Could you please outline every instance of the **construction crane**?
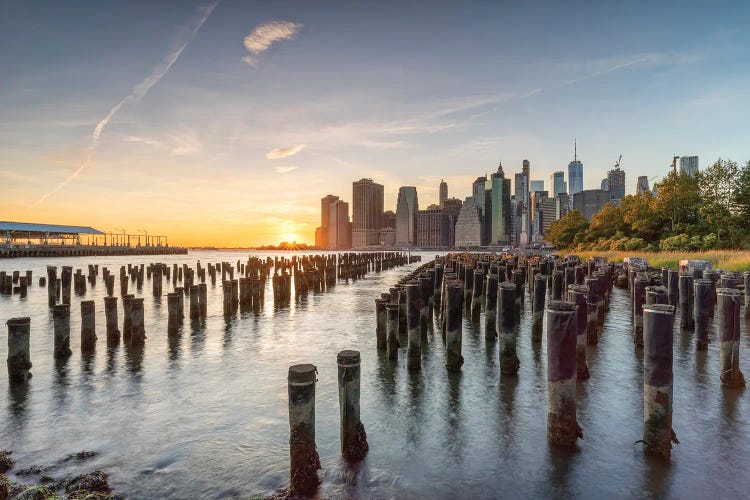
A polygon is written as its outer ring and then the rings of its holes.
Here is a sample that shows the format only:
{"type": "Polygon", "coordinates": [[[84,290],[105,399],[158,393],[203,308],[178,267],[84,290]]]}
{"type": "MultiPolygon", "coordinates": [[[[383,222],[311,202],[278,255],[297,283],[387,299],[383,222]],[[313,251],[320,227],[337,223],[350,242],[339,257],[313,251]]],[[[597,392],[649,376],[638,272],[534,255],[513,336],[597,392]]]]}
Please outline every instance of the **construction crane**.
{"type": "Polygon", "coordinates": [[[623,155],[619,155],[619,157],[617,161],[614,166],[616,170],[620,168],[620,164],[622,156],[623,155]]]}

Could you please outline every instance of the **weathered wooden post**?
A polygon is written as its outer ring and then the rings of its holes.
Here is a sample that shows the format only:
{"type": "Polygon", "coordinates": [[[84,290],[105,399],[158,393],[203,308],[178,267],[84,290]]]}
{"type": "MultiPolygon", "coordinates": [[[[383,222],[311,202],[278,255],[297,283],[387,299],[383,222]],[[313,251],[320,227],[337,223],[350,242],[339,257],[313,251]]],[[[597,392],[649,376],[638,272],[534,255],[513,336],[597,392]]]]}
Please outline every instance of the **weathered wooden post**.
{"type": "Polygon", "coordinates": [[[500,316],[500,320],[497,324],[497,332],[499,340],[499,352],[501,373],[504,375],[516,375],[520,365],[516,351],[517,320],[516,301],[516,285],[509,282],[502,282],[498,288],[498,307],[500,316]]]}
{"type": "Polygon", "coordinates": [[[478,321],[481,313],[481,306],[484,299],[483,297],[484,289],[484,271],[481,269],[475,269],[473,276],[473,281],[471,303],[470,310],[471,308],[471,317],[472,321],[478,321]]]}
{"type": "Polygon", "coordinates": [[[672,441],[677,441],[672,428],[673,381],[673,340],[674,306],[661,304],[655,304],[644,307],[644,380],[643,384],[644,410],[644,428],[643,439],[647,451],[666,458],[671,455],[672,441]]]}
{"type": "Polygon", "coordinates": [[[93,300],[88,300],[80,302],[81,312],[81,350],[84,352],[91,352],[95,347],[97,339],[95,323],[95,304],[93,300]]]}
{"type": "Polygon", "coordinates": [[[696,349],[702,351],[707,350],[709,340],[708,333],[710,314],[709,310],[712,302],[712,281],[705,279],[694,280],[694,292],[693,313],[696,337],[696,349]]]}
{"type": "Polygon", "coordinates": [[[311,364],[298,364],[290,367],[288,373],[288,389],[290,436],[290,456],[291,462],[290,479],[291,485],[289,494],[293,497],[310,497],[314,495],[320,483],[317,472],[320,467],[320,462],[315,443],[315,386],[317,379],[317,368],[311,364]]]}
{"type": "Polygon", "coordinates": [[[67,304],[71,304],[71,289],[72,271],[72,267],[63,265],[61,275],[62,299],[62,303],[67,304]]]}
{"type": "Polygon", "coordinates": [[[223,296],[223,312],[225,317],[228,317],[232,315],[232,286],[230,281],[224,281],[222,286],[223,296]]]}
{"type": "Polygon", "coordinates": [[[154,297],[160,297],[162,294],[162,269],[160,264],[156,264],[152,271],[152,293],[154,297]]]}
{"type": "Polygon", "coordinates": [[[562,300],[563,297],[564,271],[560,270],[554,270],[552,274],[551,293],[551,300],[562,300]]]}
{"type": "Polygon", "coordinates": [[[119,343],[120,335],[117,310],[117,297],[104,297],[107,344],[110,345],[115,345],[119,343]]]}
{"type": "Polygon", "coordinates": [[[199,293],[200,313],[200,317],[201,321],[205,322],[207,318],[207,283],[200,283],[198,286],[199,293]]]}
{"type": "Polygon", "coordinates": [[[123,329],[122,334],[124,343],[129,345],[131,341],[132,329],[132,300],[136,297],[132,294],[122,297],[123,311],[123,329]]]}
{"type": "Polygon", "coordinates": [[[128,289],[129,281],[127,276],[126,275],[122,275],[121,277],[120,275],[120,288],[121,296],[124,296],[128,294],[128,289]]]}
{"type": "Polygon", "coordinates": [[[494,340],[497,336],[496,328],[498,287],[498,278],[496,274],[488,274],[486,279],[485,302],[485,340],[494,340]]]}
{"type": "Polygon", "coordinates": [[[745,380],[739,365],[740,359],[739,355],[740,343],[740,314],[741,292],[735,289],[723,288],[717,288],[719,323],[719,331],[721,370],[720,375],[723,387],[745,387],[745,380]]]}
{"type": "Polygon", "coordinates": [[[447,317],[446,340],[446,367],[448,371],[459,371],[464,362],[461,352],[462,344],[462,316],[464,293],[462,289],[460,281],[454,281],[447,287],[447,317]]]}
{"type": "Polygon", "coordinates": [[[532,327],[531,338],[532,342],[541,342],[542,338],[543,330],[544,311],[545,305],[546,292],[547,276],[538,273],[534,278],[534,284],[532,306],[532,327]]]}
{"type": "Polygon", "coordinates": [[[421,339],[420,316],[422,305],[422,297],[420,284],[410,283],[406,285],[408,338],[407,347],[407,368],[410,370],[419,370],[421,363],[421,339]]]}
{"type": "Polygon", "coordinates": [[[745,311],[744,315],[745,319],[750,319],[750,271],[743,272],[744,288],[744,299],[745,311]]]}
{"type": "Polygon", "coordinates": [[[133,298],[131,301],[131,318],[132,330],[130,342],[131,346],[140,347],[145,345],[145,338],[146,340],[144,321],[144,298],[133,298]]]}
{"type": "Polygon", "coordinates": [[[48,301],[48,305],[51,309],[57,302],[56,297],[57,267],[48,265],[47,268],[47,283],[48,301]]]}
{"type": "Polygon", "coordinates": [[[693,312],[693,275],[680,275],[678,284],[679,292],[680,324],[681,329],[694,329],[693,312]]]}
{"type": "Polygon", "coordinates": [[[190,285],[189,306],[189,317],[191,321],[198,321],[200,318],[200,300],[199,289],[198,285],[190,285]]]}
{"type": "Polygon", "coordinates": [[[633,306],[632,316],[633,320],[633,335],[634,343],[638,346],[643,346],[643,308],[646,297],[646,293],[645,289],[648,284],[648,279],[643,274],[638,273],[633,282],[632,302],[633,306]]]}
{"type": "Polygon", "coordinates": [[[587,302],[587,340],[588,344],[593,345],[598,343],[598,326],[597,317],[598,307],[597,303],[598,279],[591,277],[592,278],[587,277],[583,280],[588,289],[587,302]]]}
{"type": "Polygon", "coordinates": [[[548,379],[547,386],[548,408],[547,431],[548,442],[552,445],[570,447],[574,446],[577,439],[583,437],[581,429],[577,422],[576,405],[576,319],[576,307],[575,303],[564,301],[551,301],[547,311],[547,355],[548,359],[547,368],[548,379]]]}
{"type": "Polygon", "coordinates": [[[366,433],[360,419],[360,352],[351,350],[345,350],[338,353],[337,359],[340,415],[340,435],[342,456],[349,462],[358,462],[366,456],[369,448],[366,433]]]}
{"type": "Polygon", "coordinates": [[[9,376],[10,383],[25,383],[31,376],[30,370],[32,366],[30,359],[30,317],[18,317],[9,319],[6,323],[8,330],[8,347],[7,364],[9,376]]]}
{"type": "Polygon", "coordinates": [[[668,278],[667,285],[669,297],[669,304],[677,308],[679,304],[678,300],[679,294],[679,273],[677,270],[669,269],[668,272],[668,278]]]}
{"type": "Polygon", "coordinates": [[[668,292],[666,287],[660,286],[647,286],[646,289],[646,298],[645,305],[660,304],[668,304],[668,292]]]}
{"type": "Polygon", "coordinates": [[[387,315],[386,308],[388,301],[383,298],[375,299],[376,309],[376,341],[377,349],[383,351],[387,349],[386,325],[387,321],[387,315]]]}
{"type": "Polygon", "coordinates": [[[387,322],[386,326],[387,336],[387,355],[388,359],[393,360],[397,359],[398,353],[398,348],[400,347],[399,336],[399,304],[387,304],[386,308],[387,314],[387,322]]]}
{"type": "Polygon", "coordinates": [[[70,346],[70,306],[66,304],[54,305],[52,310],[53,316],[54,348],[54,359],[67,359],[72,353],[70,346]]]}
{"type": "Polygon", "coordinates": [[[568,301],[576,304],[576,361],[577,365],[576,370],[578,380],[587,380],[590,376],[590,372],[587,363],[587,337],[588,315],[588,298],[587,300],[588,288],[584,285],[573,285],[568,287],[568,301]]]}
{"type": "Polygon", "coordinates": [[[167,293],[168,315],[168,336],[173,336],[177,335],[180,323],[181,323],[180,310],[180,304],[181,294],[175,292],[167,293]]]}
{"type": "Polygon", "coordinates": [[[464,288],[462,301],[468,309],[470,307],[473,289],[474,277],[474,269],[471,267],[466,267],[463,269],[464,275],[463,286],[464,288]]]}

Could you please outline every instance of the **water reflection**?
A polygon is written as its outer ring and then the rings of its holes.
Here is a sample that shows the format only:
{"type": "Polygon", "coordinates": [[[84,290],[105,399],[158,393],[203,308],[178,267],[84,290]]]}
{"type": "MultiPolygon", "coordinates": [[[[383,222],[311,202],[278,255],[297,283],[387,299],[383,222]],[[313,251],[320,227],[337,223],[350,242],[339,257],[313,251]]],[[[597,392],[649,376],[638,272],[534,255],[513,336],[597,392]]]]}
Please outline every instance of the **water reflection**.
{"type": "Polygon", "coordinates": [[[447,372],[447,393],[446,406],[443,412],[445,421],[445,426],[443,432],[443,447],[447,456],[451,457],[456,462],[461,464],[464,460],[464,456],[466,441],[466,436],[464,430],[465,425],[462,417],[461,398],[461,383],[464,372],[447,372]]]}
{"type": "Polygon", "coordinates": [[[125,359],[128,370],[131,374],[140,374],[144,356],[144,346],[140,346],[129,344],[125,345],[125,359]]]}

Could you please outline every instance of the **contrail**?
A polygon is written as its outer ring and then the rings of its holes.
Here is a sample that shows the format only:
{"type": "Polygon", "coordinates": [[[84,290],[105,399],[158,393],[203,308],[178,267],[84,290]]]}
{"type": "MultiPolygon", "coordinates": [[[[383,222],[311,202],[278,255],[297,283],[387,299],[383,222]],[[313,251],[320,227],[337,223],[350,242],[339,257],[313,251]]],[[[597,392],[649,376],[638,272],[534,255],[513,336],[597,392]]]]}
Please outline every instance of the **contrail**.
{"type": "Polygon", "coordinates": [[[90,165],[92,155],[97,147],[99,139],[105,127],[124,105],[136,102],[143,98],[153,86],[157,84],[169,71],[172,66],[178,59],[183,51],[192,40],[198,31],[209,17],[220,1],[216,0],[202,9],[201,16],[185,42],[176,50],[167,55],[151,74],[134,87],[128,95],[112,108],[109,112],[96,126],[93,131],[90,144],[86,149],[86,158],[78,168],[52,190],[40,197],[33,206],[37,206],[42,203],[48,198],[59,191],[73,180],[86,168],[90,165]]]}

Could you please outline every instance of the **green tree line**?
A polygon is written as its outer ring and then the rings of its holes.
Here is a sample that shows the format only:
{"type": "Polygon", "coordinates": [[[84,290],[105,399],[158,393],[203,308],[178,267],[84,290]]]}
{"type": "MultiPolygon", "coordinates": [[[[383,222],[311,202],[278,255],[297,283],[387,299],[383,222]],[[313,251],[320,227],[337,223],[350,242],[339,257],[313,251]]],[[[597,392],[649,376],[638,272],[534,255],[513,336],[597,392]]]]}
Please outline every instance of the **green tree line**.
{"type": "Polygon", "coordinates": [[[674,250],[687,251],[735,248],[750,248],[750,160],[743,167],[731,160],[720,159],[695,176],[671,172],[655,186],[656,194],[648,193],[625,196],[618,204],[610,203],[594,215],[589,223],[579,211],[572,211],[551,225],[544,238],[560,249],[595,250],[627,250],[665,251],[674,250]]]}

